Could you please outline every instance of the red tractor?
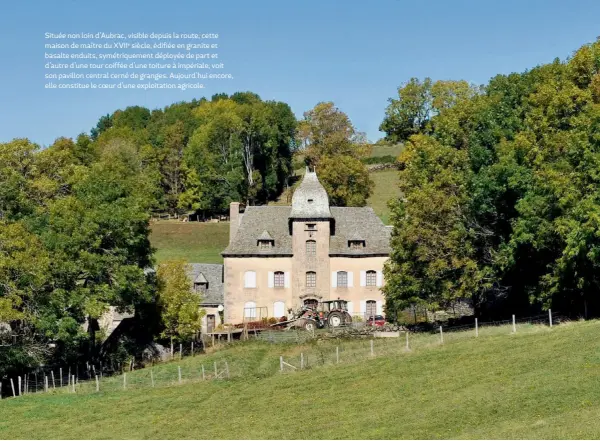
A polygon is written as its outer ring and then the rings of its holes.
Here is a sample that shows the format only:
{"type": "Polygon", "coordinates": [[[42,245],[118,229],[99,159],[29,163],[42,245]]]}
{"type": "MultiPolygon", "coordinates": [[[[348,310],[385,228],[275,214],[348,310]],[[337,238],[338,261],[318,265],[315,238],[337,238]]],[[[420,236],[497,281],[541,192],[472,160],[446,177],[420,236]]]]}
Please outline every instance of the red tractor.
{"type": "Polygon", "coordinates": [[[319,302],[316,310],[311,306],[304,305],[299,311],[295,313],[293,318],[273,325],[271,326],[285,326],[288,328],[302,328],[311,331],[320,328],[328,327],[332,328],[346,325],[351,323],[352,319],[350,315],[347,311],[347,301],[342,300],[327,301],[319,302]]]}
{"type": "Polygon", "coordinates": [[[319,303],[318,310],[320,320],[323,322],[323,326],[327,325],[328,327],[332,328],[351,324],[352,320],[347,307],[348,302],[346,300],[337,300],[323,301],[319,303]]]}

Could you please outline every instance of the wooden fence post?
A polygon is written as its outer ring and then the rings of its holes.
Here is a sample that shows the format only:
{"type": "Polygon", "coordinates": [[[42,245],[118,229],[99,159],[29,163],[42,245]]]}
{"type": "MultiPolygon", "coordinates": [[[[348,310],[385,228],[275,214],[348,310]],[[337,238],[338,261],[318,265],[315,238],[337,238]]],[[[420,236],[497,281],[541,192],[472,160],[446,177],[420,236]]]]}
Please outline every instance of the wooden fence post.
{"type": "Polygon", "coordinates": [[[409,343],[409,333],[407,329],[406,334],[406,350],[410,350],[409,343]]]}
{"type": "Polygon", "coordinates": [[[336,346],[336,364],[339,364],[339,346],[336,346]]]}
{"type": "Polygon", "coordinates": [[[515,316],[513,313],[512,318],[512,323],[513,333],[516,333],[516,323],[515,316]]]}
{"type": "Polygon", "coordinates": [[[14,383],[12,377],[10,380],[12,391],[13,397],[16,397],[14,383]]]}
{"type": "Polygon", "coordinates": [[[174,357],[174,348],[173,339],[171,336],[171,359],[175,358],[174,357]]]}
{"type": "Polygon", "coordinates": [[[300,368],[301,369],[305,368],[304,367],[304,357],[303,353],[301,353],[300,368]]]}
{"type": "Polygon", "coordinates": [[[202,379],[205,380],[206,380],[205,373],[205,369],[203,363],[202,366],[202,379]]]}
{"type": "Polygon", "coordinates": [[[477,338],[479,334],[478,331],[478,320],[479,319],[475,318],[475,335],[477,338]]]}
{"type": "Polygon", "coordinates": [[[126,389],[126,373],[123,373],[123,389],[126,389]]]}
{"type": "Polygon", "coordinates": [[[44,379],[44,392],[48,393],[48,376],[45,376],[44,379]]]}
{"type": "Polygon", "coordinates": [[[72,375],[71,380],[72,388],[72,392],[76,392],[75,385],[75,375],[72,375]]]}
{"type": "Polygon", "coordinates": [[[443,333],[442,326],[439,327],[440,335],[440,343],[443,344],[444,342],[443,337],[443,333]]]}
{"type": "Polygon", "coordinates": [[[552,316],[552,312],[550,308],[549,310],[549,325],[551,329],[553,325],[552,316]]]}
{"type": "Polygon", "coordinates": [[[179,358],[181,361],[182,357],[182,343],[180,343],[179,358]]]}
{"type": "Polygon", "coordinates": [[[194,343],[192,340],[191,345],[191,356],[194,357],[194,343]]]}
{"type": "Polygon", "coordinates": [[[370,355],[373,356],[374,356],[374,341],[372,340],[370,340],[370,355]]]}
{"type": "Polygon", "coordinates": [[[283,371],[283,356],[280,356],[280,371],[283,371]]]}
{"type": "Polygon", "coordinates": [[[18,376],[18,382],[19,396],[23,395],[22,394],[22,385],[21,376],[18,376]]]}
{"type": "Polygon", "coordinates": [[[52,379],[53,389],[56,389],[55,379],[53,371],[51,371],[51,375],[52,379]]]}
{"type": "Polygon", "coordinates": [[[98,375],[95,375],[96,388],[96,392],[99,392],[100,390],[98,375]]]}

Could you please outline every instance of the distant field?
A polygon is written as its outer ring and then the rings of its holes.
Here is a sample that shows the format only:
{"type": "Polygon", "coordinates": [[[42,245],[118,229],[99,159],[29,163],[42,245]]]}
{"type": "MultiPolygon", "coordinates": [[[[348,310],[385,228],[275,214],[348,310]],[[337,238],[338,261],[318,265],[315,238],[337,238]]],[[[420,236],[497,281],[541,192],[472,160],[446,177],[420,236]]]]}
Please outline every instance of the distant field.
{"type": "Polygon", "coordinates": [[[220,254],[228,244],[229,238],[229,222],[212,223],[165,221],[160,221],[152,224],[152,230],[150,238],[152,246],[157,249],[156,256],[158,262],[173,259],[182,259],[188,262],[205,263],[222,263],[223,259],[220,254]]]}
{"type": "Polygon", "coordinates": [[[370,174],[371,179],[375,182],[374,192],[367,202],[368,206],[372,207],[376,214],[380,217],[384,224],[389,224],[390,218],[389,219],[390,211],[386,204],[390,199],[399,197],[400,193],[398,187],[398,171],[394,169],[386,170],[374,172],[370,174]]]}
{"type": "Polygon", "coordinates": [[[579,439],[597,439],[600,432],[600,322],[592,321],[554,326],[519,324],[515,335],[509,326],[482,328],[478,339],[472,330],[445,333],[443,346],[437,334],[411,334],[411,352],[404,351],[404,338],[375,339],[374,356],[370,355],[368,340],[332,340],[298,346],[263,342],[236,343],[219,351],[153,367],[154,389],[148,367],[127,373],[127,390],[123,390],[123,377],[101,379],[100,392],[96,394],[94,381],[78,384],[79,392],[60,391],[27,395],[0,401],[0,439],[579,439]],[[228,381],[202,381],[201,366],[211,377],[215,361],[222,372],[226,360],[232,376],[228,381]],[[300,351],[309,368],[303,371],[279,373],[279,355],[287,361],[299,367],[300,351]],[[182,385],[177,385],[178,365],[182,374],[182,385]],[[339,349],[340,363],[336,364],[336,345],[339,349]]]}
{"type": "Polygon", "coordinates": [[[397,144],[390,146],[378,145],[374,145],[372,149],[371,156],[373,157],[377,157],[390,155],[396,157],[397,157],[404,148],[404,144],[397,144]]]}

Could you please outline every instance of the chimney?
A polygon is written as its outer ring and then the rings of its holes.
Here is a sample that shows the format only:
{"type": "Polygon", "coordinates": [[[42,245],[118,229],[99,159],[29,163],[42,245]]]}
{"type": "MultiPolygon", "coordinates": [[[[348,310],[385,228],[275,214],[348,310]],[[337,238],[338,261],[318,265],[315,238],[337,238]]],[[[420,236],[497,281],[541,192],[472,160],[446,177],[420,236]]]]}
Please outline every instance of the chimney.
{"type": "Polygon", "coordinates": [[[229,243],[231,244],[237,232],[239,225],[241,216],[240,215],[240,202],[230,202],[230,232],[229,243]]]}

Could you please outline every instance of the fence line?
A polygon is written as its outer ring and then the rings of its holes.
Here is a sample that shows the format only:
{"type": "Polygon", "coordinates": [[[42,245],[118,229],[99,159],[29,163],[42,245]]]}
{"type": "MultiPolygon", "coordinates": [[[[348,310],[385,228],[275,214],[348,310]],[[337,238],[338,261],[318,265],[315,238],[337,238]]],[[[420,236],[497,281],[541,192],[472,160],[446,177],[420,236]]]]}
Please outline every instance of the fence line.
{"type": "MultiPolygon", "coordinates": [[[[323,366],[367,360],[387,355],[396,355],[417,349],[433,347],[471,338],[527,332],[534,328],[522,326],[543,324],[545,329],[565,321],[565,317],[550,314],[543,317],[539,316],[511,320],[480,323],[475,319],[473,324],[450,327],[440,327],[438,336],[434,335],[439,331],[420,333],[405,332],[406,339],[393,338],[369,339],[338,340],[330,345],[307,345],[308,338],[287,350],[293,353],[280,356],[278,366],[280,372],[298,371],[323,366]],[[458,331],[467,331],[475,329],[474,333],[458,331]]],[[[77,374],[78,368],[68,368],[68,376],[64,377],[64,369],[41,369],[33,375],[2,380],[3,385],[10,385],[8,396],[16,397],[30,393],[99,393],[144,388],[165,387],[199,381],[216,380],[226,380],[255,374],[247,371],[247,366],[236,364],[231,372],[228,360],[221,358],[218,352],[204,357],[212,358],[216,355],[218,359],[213,361],[213,370],[206,370],[204,363],[198,365],[184,366],[174,363],[160,363],[148,369],[126,371],[120,375],[104,376],[101,369],[97,370],[93,365],[86,366],[86,371],[96,372],[85,380],[85,371],[81,379],[77,374]],[[58,372],[58,382],[54,373],[58,372]]],[[[272,371],[274,365],[265,369],[272,371]]]]}

